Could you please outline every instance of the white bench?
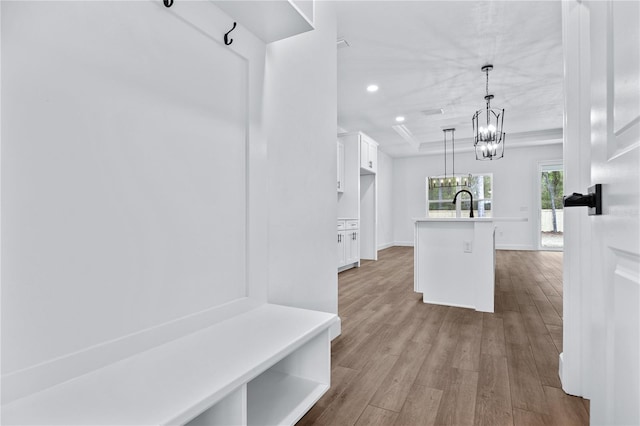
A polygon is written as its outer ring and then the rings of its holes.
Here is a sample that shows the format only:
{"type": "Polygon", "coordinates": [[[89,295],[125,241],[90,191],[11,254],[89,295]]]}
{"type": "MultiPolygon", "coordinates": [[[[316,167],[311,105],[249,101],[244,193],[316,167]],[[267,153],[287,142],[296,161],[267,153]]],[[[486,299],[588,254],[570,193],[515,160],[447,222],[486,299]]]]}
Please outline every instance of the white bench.
{"type": "Polygon", "coordinates": [[[337,315],[270,304],[265,304],[256,308],[170,342],[135,355],[53,387],[2,406],[2,424],[75,425],[166,425],[185,424],[228,425],[247,424],[272,425],[295,424],[327,390],[330,384],[330,345],[329,328],[337,319],[337,315]]]}

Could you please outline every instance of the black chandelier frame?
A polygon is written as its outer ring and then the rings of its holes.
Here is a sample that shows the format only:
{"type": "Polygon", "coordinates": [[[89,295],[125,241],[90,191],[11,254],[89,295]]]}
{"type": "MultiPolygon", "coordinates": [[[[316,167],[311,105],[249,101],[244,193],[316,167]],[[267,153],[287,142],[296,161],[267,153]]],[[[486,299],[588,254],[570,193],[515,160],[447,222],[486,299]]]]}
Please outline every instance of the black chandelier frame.
{"type": "Polygon", "coordinates": [[[505,110],[497,108],[492,108],[490,103],[494,96],[493,94],[489,94],[488,84],[489,80],[489,71],[493,70],[493,65],[484,65],[481,69],[486,75],[486,94],[484,98],[486,102],[485,108],[477,110],[472,118],[472,125],[474,137],[474,148],[477,160],[491,160],[503,158],[506,136],[503,130],[503,125],[505,110]]]}

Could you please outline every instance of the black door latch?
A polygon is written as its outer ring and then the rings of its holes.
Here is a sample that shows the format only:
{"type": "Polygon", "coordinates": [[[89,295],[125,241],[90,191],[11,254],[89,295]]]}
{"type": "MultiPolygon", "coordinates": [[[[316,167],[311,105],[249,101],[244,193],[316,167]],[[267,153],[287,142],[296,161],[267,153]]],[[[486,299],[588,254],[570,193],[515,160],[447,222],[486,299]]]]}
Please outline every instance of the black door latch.
{"type": "Polygon", "coordinates": [[[589,207],[588,211],[588,215],[602,215],[602,193],[601,184],[596,184],[588,189],[589,193],[585,195],[578,193],[573,193],[572,195],[563,197],[563,203],[564,207],[570,207],[585,206],[589,207]]]}

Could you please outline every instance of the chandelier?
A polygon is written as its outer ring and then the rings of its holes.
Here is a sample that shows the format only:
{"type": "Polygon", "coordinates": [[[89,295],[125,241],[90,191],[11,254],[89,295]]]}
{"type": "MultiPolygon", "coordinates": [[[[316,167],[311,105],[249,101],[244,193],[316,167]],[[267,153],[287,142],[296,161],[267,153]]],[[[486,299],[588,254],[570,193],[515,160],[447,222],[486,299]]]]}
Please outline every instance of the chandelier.
{"type": "Polygon", "coordinates": [[[443,129],[444,137],[444,175],[429,177],[429,188],[463,187],[469,186],[471,181],[471,175],[456,175],[455,172],[455,137],[454,139],[455,128],[443,129]],[[448,145],[451,145],[451,175],[447,175],[447,168],[448,162],[447,157],[448,145]],[[450,134],[450,139],[446,138],[448,134],[450,134]]]}
{"type": "Polygon", "coordinates": [[[486,95],[484,98],[486,101],[486,108],[477,110],[472,119],[475,152],[477,160],[490,160],[503,158],[504,153],[504,144],[506,135],[503,131],[503,127],[504,109],[492,109],[490,103],[494,96],[488,91],[489,71],[493,70],[493,65],[485,65],[481,69],[486,75],[486,95]]]}

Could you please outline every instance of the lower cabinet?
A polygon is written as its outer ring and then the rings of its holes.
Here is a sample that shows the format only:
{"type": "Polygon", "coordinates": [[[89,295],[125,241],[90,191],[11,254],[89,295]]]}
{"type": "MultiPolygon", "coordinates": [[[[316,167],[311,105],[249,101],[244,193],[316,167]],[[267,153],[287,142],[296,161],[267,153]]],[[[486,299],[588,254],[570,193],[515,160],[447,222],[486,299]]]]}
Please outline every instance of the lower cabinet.
{"type": "Polygon", "coordinates": [[[346,232],[347,243],[345,248],[346,250],[346,257],[345,264],[356,263],[360,261],[359,238],[359,230],[355,229],[357,230],[347,231],[346,232]]]}
{"type": "Polygon", "coordinates": [[[357,220],[338,220],[338,233],[337,237],[338,243],[338,269],[347,269],[347,267],[359,266],[360,256],[359,229],[359,224],[357,220]]]}
{"type": "Polygon", "coordinates": [[[345,231],[338,231],[337,239],[338,243],[338,268],[342,267],[342,266],[346,265],[346,241],[347,239],[345,231]]]}

